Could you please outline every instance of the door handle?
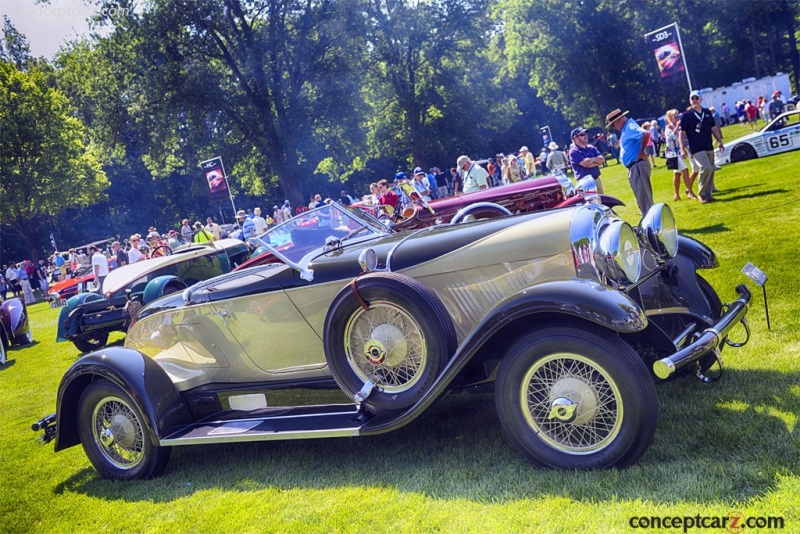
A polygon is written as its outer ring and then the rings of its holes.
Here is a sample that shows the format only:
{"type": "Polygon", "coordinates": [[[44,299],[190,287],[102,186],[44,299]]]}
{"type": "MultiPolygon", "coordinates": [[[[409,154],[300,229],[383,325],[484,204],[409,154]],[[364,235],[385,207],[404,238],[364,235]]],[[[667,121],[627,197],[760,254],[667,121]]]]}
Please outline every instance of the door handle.
{"type": "Polygon", "coordinates": [[[225,326],[228,326],[228,322],[227,319],[230,315],[228,311],[226,310],[222,310],[217,312],[218,316],[222,319],[225,326]]]}

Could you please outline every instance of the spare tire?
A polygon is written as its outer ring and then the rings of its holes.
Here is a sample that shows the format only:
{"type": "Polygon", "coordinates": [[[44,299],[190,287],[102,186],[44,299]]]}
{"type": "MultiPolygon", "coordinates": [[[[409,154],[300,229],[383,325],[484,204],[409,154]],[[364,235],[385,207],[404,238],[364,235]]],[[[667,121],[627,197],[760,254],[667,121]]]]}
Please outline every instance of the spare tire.
{"type": "Polygon", "coordinates": [[[400,273],[370,273],[357,279],[340,291],[328,310],[324,328],[324,343],[326,359],[336,381],[349,398],[354,398],[369,379],[375,387],[364,403],[365,408],[372,413],[388,415],[403,411],[417,402],[431,386],[456,350],[457,342],[455,330],[446,308],[433,292],[414,279],[400,273]]]}

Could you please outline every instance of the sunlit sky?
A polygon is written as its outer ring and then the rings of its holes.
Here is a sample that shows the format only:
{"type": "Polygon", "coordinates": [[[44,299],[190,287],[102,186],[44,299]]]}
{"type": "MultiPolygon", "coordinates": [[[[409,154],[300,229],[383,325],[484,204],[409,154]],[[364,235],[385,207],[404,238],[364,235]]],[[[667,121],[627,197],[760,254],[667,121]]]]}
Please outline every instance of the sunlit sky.
{"type": "Polygon", "coordinates": [[[89,32],[86,18],[95,12],[95,8],[84,4],[83,0],[52,0],[47,4],[42,5],[32,0],[0,0],[0,13],[9,17],[15,28],[27,37],[33,57],[43,56],[50,60],[61,46],[65,42],[85,35],[89,32]]]}

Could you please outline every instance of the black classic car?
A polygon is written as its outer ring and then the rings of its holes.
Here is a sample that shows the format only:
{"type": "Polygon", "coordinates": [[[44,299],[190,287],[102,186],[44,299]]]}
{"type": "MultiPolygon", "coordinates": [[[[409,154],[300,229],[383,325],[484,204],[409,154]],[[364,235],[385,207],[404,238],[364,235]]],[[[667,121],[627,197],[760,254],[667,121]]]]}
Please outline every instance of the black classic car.
{"type": "Polygon", "coordinates": [[[79,293],[67,299],[60,312],[56,340],[60,342],[71,341],[82,353],[98,349],[105,345],[111,332],[126,330],[130,322],[132,308],[137,311],[142,305],[172,292],[181,291],[191,284],[228,272],[249,259],[249,250],[242,241],[235,239],[224,240],[189,245],[168,254],[121,267],[110,272],[103,284],[102,293],[92,292],[79,293]]]}
{"type": "Polygon", "coordinates": [[[623,468],[637,462],[650,447],[660,414],[655,382],[690,371],[709,381],[731,329],[744,321],[751,292],[741,284],[733,301],[725,305],[699,272],[717,266],[715,254],[700,242],[678,234],[671,209],[662,203],[653,207],[636,228],[618,218],[610,207],[592,201],[582,206],[395,233],[365,213],[333,204],[305,213],[272,229],[260,240],[277,261],[210,279],[151,303],[139,312],[122,347],[110,347],[84,356],[67,370],[58,389],[56,412],[33,424],[58,451],[80,444],[101,476],[120,479],[148,478],[164,472],[172,446],[253,441],[375,435],[406,426],[445,393],[482,387],[494,389],[498,416],[511,442],[538,464],[559,469],[623,468]],[[341,401],[320,402],[320,389],[340,396],[341,401]]]}
{"type": "Polygon", "coordinates": [[[7,351],[12,345],[29,344],[33,342],[32,330],[29,319],[27,308],[24,302],[18,298],[13,298],[3,301],[0,305],[0,365],[4,365],[7,360],[7,351]]]}

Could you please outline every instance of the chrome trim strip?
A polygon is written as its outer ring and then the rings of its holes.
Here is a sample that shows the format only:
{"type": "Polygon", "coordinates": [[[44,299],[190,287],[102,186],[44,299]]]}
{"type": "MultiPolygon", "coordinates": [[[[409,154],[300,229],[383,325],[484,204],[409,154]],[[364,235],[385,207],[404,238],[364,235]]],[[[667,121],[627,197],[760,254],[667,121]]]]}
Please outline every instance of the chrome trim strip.
{"type": "Polygon", "coordinates": [[[250,431],[235,435],[231,435],[208,437],[166,439],[160,440],[160,446],[173,446],[243,442],[270,441],[323,438],[342,437],[356,437],[359,435],[360,425],[355,427],[332,430],[311,430],[284,432],[254,432],[250,431]]]}
{"type": "MultiPolygon", "coordinates": [[[[204,435],[191,437],[169,437],[159,440],[159,445],[166,446],[244,442],[337,437],[353,437],[358,435],[362,422],[352,421],[352,425],[328,429],[322,428],[310,428],[298,430],[256,430],[248,429],[237,433],[225,434],[204,435]]],[[[289,414],[261,417],[249,417],[237,419],[205,421],[189,425],[189,433],[201,428],[209,428],[208,432],[230,425],[245,423],[255,423],[255,426],[272,421],[309,419],[310,418],[327,418],[336,417],[339,421],[343,418],[353,418],[357,416],[358,412],[353,405],[326,405],[325,409],[337,406],[349,406],[352,410],[298,414],[289,414]]],[[[186,434],[187,427],[171,435],[186,434]]]]}

